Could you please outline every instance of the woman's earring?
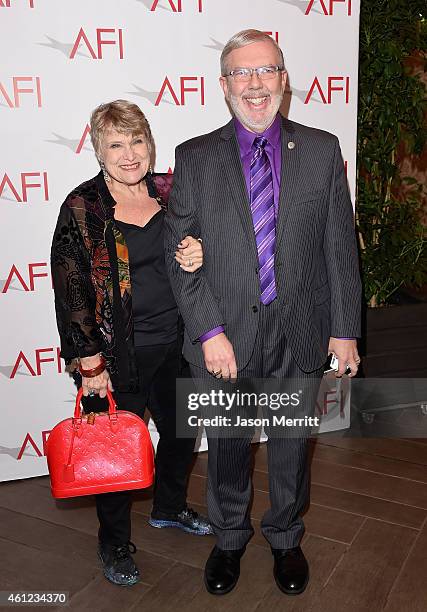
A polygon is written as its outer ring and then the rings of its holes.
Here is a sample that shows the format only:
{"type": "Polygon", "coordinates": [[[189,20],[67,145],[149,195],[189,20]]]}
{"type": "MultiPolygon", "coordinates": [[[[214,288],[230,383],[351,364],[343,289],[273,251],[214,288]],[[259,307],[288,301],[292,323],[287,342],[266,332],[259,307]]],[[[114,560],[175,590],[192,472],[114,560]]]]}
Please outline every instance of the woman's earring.
{"type": "Polygon", "coordinates": [[[152,174],[153,174],[153,169],[151,163],[149,166],[149,173],[152,174]]]}
{"type": "Polygon", "coordinates": [[[111,181],[110,180],[110,176],[107,171],[105,165],[104,161],[100,160],[100,166],[102,170],[104,179],[107,182],[111,181]]]}

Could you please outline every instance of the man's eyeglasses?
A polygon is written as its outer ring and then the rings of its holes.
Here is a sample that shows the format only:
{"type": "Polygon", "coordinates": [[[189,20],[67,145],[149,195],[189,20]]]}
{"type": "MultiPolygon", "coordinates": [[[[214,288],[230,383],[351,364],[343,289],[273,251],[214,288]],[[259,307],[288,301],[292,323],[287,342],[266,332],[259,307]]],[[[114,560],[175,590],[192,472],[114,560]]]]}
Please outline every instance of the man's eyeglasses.
{"type": "Polygon", "coordinates": [[[248,82],[251,80],[253,73],[256,73],[257,75],[262,81],[272,79],[276,76],[277,73],[284,70],[284,68],[280,66],[274,65],[276,66],[269,65],[271,66],[264,66],[256,68],[238,68],[227,73],[222,76],[231,76],[234,81],[241,82],[248,82]]]}

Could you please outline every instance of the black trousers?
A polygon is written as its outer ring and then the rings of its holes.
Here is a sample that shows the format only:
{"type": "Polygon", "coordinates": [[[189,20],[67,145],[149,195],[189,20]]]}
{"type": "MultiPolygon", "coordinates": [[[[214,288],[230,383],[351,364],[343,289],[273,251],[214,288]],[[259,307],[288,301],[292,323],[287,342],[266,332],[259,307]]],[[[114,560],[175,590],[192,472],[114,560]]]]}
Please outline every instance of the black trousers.
{"type": "MultiPolygon", "coordinates": [[[[229,437],[213,434],[214,430],[207,428],[208,446],[208,478],[207,497],[209,518],[220,548],[226,550],[239,549],[247,543],[253,534],[249,510],[252,493],[251,470],[251,441],[253,432],[249,428],[243,437],[229,437]]],[[[308,436],[290,437],[272,434],[267,430],[268,439],[267,446],[269,477],[269,493],[271,506],[265,513],[261,522],[262,533],[272,548],[283,549],[298,546],[304,532],[304,524],[300,515],[309,500],[308,436]]],[[[299,414],[313,415],[316,395],[320,384],[323,368],[310,373],[303,372],[294,361],[283,329],[280,309],[277,299],[267,306],[260,304],[260,324],[252,356],[245,368],[239,371],[237,379],[246,379],[245,385],[256,379],[270,379],[297,380],[305,390],[299,414]]],[[[239,388],[239,382],[232,387],[214,381],[207,371],[191,365],[191,372],[198,388],[203,389],[206,380],[210,380],[209,388],[224,388],[230,392],[239,388]]]]}
{"type": "MultiPolygon", "coordinates": [[[[135,349],[140,378],[143,382],[138,393],[114,393],[118,408],[134,412],[143,418],[146,406],[150,411],[159,434],[159,440],[156,453],[155,464],[156,471],[154,489],[153,514],[168,515],[181,512],[186,507],[186,493],[189,469],[193,456],[195,439],[176,438],[176,379],[179,374],[179,361],[178,346],[176,342],[168,345],[159,345],[135,349]]],[[[128,542],[131,537],[131,491],[125,491],[95,495],[97,514],[100,522],[99,537],[104,544],[120,544],[128,542]]],[[[86,404],[85,411],[90,410],[90,405],[86,404]]]]}

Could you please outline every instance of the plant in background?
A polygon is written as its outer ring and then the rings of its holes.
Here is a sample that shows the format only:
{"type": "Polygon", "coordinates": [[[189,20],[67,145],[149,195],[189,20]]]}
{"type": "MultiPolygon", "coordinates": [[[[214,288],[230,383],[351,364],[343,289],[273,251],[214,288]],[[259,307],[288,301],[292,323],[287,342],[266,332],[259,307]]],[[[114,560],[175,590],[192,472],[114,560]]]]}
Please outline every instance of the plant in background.
{"type": "Polygon", "coordinates": [[[356,223],[360,248],[365,297],[367,304],[372,307],[390,303],[395,292],[404,285],[419,286],[427,282],[427,227],[421,223],[421,214],[424,186],[412,177],[402,177],[397,164],[399,148],[403,145],[408,154],[421,155],[426,142],[426,88],[421,78],[410,69],[407,60],[415,55],[427,60],[426,46],[427,30],[425,0],[362,0],[360,19],[360,61],[359,84],[357,194],[356,223]]]}

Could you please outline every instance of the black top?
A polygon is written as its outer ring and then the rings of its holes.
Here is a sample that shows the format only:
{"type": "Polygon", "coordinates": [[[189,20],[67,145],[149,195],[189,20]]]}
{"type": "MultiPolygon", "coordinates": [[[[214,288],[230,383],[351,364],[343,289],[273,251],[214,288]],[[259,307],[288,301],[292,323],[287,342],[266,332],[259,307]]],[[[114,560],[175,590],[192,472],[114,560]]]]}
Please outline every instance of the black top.
{"type": "Polygon", "coordinates": [[[159,210],[143,227],[116,220],[115,222],[125,239],[128,248],[130,272],[132,289],[132,306],[134,325],[134,342],[137,347],[171,343],[177,339],[177,331],[178,311],[166,271],[164,248],[164,210],[159,210]]]}

